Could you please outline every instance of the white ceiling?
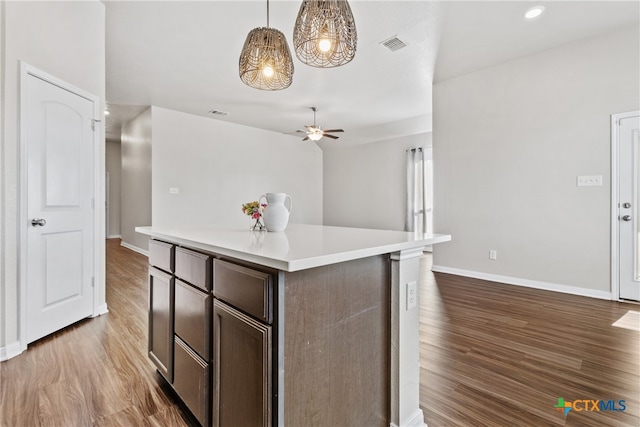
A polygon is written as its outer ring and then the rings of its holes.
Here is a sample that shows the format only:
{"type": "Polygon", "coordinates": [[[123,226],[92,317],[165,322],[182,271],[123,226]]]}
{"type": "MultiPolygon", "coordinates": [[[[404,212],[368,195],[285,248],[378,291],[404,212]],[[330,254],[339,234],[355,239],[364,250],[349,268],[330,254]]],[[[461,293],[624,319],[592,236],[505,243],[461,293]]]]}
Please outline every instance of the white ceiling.
{"type": "MultiPolygon", "coordinates": [[[[244,85],[238,77],[238,57],[247,34],[252,28],[266,25],[266,1],[106,1],[107,35],[107,99],[112,113],[107,119],[107,137],[117,136],[121,124],[139,114],[142,106],[152,105],[288,134],[313,122],[313,114],[307,107],[318,106],[318,123],[325,128],[343,128],[346,132],[336,141],[321,142],[327,145],[347,145],[377,141],[431,130],[431,88],[433,79],[443,80],[576,40],[638,24],[640,14],[639,1],[586,1],[552,2],[512,1],[488,2],[380,1],[350,0],[358,31],[358,49],[355,59],[347,65],[333,69],[320,69],[307,66],[294,58],[294,82],[288,89],[272,92],[256,90],[244,85]],[[522,19],[522,13],[533,4],[546,5],[545,14],[530,23],[522,19]],[[392,53],[379,43],[395,35],[409,46],[392,53]],[[229,112],[225,117],[213,118],[208,112],[213,109],[229,112]]],[[[291,46],[293,27],[301,1],[270,0],[270,26],[283,31],[291,46]]]]}

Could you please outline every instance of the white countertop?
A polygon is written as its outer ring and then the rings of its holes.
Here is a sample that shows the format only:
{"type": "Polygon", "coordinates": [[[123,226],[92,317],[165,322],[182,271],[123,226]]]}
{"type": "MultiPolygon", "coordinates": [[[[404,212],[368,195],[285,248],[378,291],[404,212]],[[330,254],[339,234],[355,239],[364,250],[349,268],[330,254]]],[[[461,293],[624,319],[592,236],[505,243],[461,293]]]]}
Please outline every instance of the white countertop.
{"type": "Polygon", "coordinates": [[[425,246],[452,240],[450,235],[422,234],[407,232],[353,228],[300,224],[289,224],[284,232],[251,231],[211,225],[203,226],[168,226],[136,227],[136,232],[178,244],[239,259],[289,272],[302,270],[371,256],[421,248],[425,246]]]}

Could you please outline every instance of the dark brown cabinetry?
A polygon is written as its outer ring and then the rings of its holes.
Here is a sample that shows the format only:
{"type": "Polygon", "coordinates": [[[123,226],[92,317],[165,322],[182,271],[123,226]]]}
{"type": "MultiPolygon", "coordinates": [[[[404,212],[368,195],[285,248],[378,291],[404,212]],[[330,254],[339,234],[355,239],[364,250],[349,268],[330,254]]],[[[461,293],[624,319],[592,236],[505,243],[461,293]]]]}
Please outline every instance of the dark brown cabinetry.
{"type": "Polygon", "coordinates": [[[215,258],[213,265],[213,277],[214,308],[213,329],[214,343],[213,356],[213,382],[214,386],[213,411],[213,425],[217,427],[236,426],[272,426],[272,329],[270,325],[273,320],[273,280],[271,274],[215,258]]]}
{"type": "Polygon", "coordinates": [[[182,400],[199,422],[204,426],[209,426],[210,400],[210,366],[182,340],[176,334],[175,339],[174,380],[173,387],[182,400]]]}
{"type": "Polygon", "coordinates": [[[274,422],[272,407],[273,392],[273,346],[272,339],[274,274],[265,272],[223,260],[186,248],[151,240],[149,254],[149,356],[197,420],[204,426],[232,427],[249,426],[272,426],[274,422]]]}
{"type": "Polygon", "coordinates": [[[176,288],[175,293],[175,341],[174,388],[183,401],[202,425],[207,427],[210,423],[210,388],[211,330],[212,297],[211,293],[212,257],[183,247],[176,248],[175,263],[176,288]]]}
{"type": "Polygon", "coordinates": [[[238,427],[272,426],[271,401],[271,327],[252,318],[216,299],[214,303],[214,374],[213,425],[219,427],[233,426],[238,427]]]}
{"type": "Polygon", "coordinates": [[[175,293],[175,334],[177,335],[205,360],[211,359],[211,303],[212,297],[210,293],[203,292],[176,278],[175,293]]]}
{"type": "Polygon", "coordinates": [[[272,282],[272,278],[270,274],[259,271],[225,261],[216,259],[214,262],[214,296],[260,320],[266,323],[272,324],[272,291],[273,287],[272,282]]]}
{"type": "Polygon", "coordinates": [[[151,266],[149,270],[148,324],[149,328],[148,341],[149,356],[156,366],[158,370],[170,383],[173,379],[173,359],[174,295],[174,279],[172,275],[174,247],[170,244],[151,240],[149,247],[149,259],[151,266]]]}

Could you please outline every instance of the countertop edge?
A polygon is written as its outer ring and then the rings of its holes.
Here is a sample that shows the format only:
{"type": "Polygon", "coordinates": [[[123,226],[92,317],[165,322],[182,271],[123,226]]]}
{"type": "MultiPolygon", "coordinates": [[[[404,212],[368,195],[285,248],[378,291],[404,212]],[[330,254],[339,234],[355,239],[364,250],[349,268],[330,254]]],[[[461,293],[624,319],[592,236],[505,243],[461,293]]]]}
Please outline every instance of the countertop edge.
{"type": "Polygon", "coordinates": [[[152,226],[135,226],[135,231],[141,234],[204,251],[211,252],[287,272],[293,272],[379,255],[397,253],[406,250],[415,249],[434,244],[446,242],[451,240],[451,236],[437,234],[432,237],[419,240],[402,242],[327,254],[312,257],[293,260],[276,259],[265,256],[232,249],[179,236],[154,230],[152,226]]]}

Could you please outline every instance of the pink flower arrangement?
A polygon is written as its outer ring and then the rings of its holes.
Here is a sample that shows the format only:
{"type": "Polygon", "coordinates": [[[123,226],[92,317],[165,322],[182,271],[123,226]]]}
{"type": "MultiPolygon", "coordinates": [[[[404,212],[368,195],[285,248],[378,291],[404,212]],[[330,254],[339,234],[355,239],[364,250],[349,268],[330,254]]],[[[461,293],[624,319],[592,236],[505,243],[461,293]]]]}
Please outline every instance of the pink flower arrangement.
{"type": "Polygon", "coordinates": [[[250,228],[253,230],[257,229],[262,230],[264,226],[260,221],[264,210],[267,206],[265,203],[261,204],[257,201],[252,201],[242,205],[242,212],[246,215],[250,216],[251,218],[256,220],[254,225],[250,228]]]}

